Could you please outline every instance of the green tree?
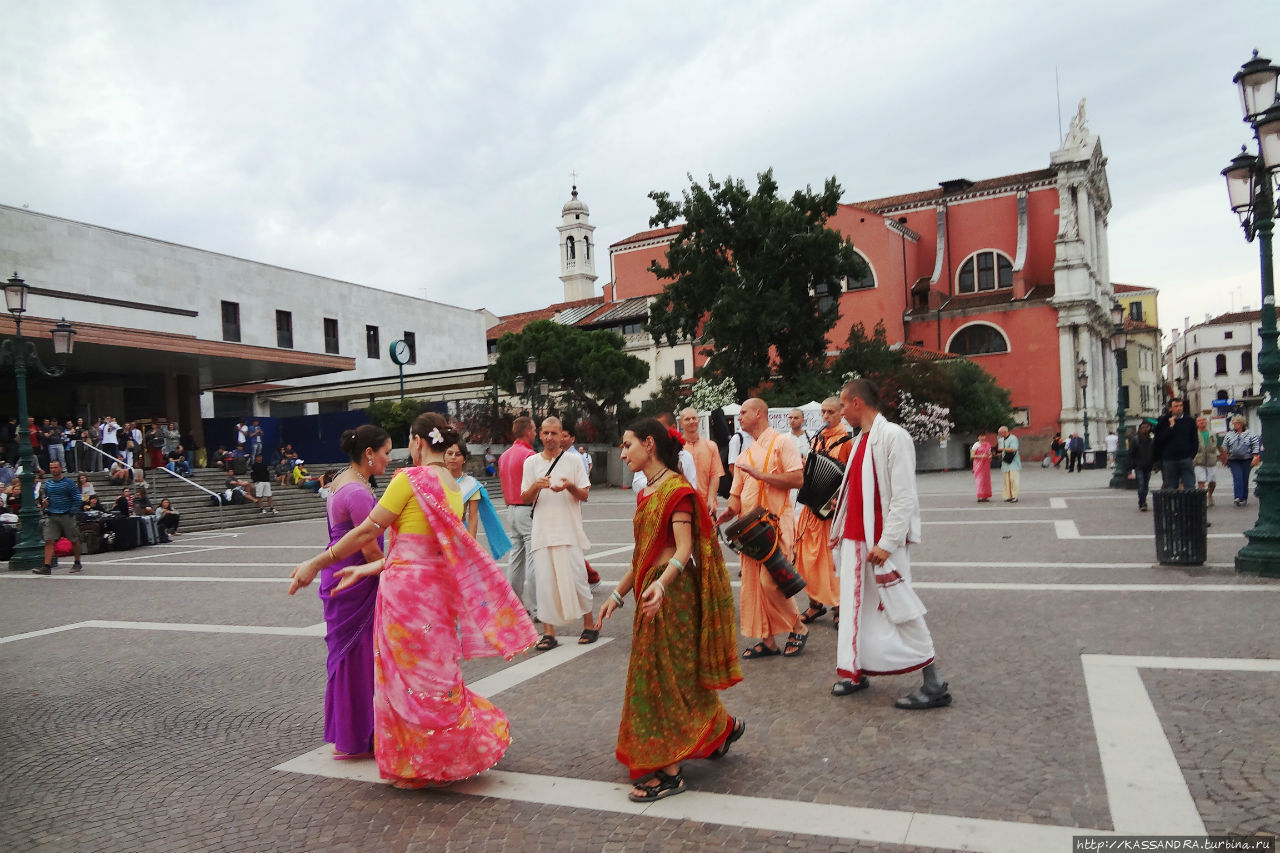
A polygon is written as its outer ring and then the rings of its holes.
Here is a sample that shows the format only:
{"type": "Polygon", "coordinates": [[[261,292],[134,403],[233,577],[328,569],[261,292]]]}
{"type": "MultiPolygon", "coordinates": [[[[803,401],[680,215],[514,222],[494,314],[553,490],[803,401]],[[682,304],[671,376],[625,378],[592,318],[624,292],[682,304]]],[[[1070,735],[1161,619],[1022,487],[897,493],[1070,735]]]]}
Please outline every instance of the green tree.
{"type": "Polygon", "coordinates": [[[546,320],[528,323],[521,332],[504,334],[497,342],[498,357],[485,374],[490,381],[496,381],[507,393],[515,394],[515,377],[524,376],[528,357],[536,355],[538,379],[546,379],[556,393],[577,404],[595,423],[603,425],[609,423],[607,408],[622,405],[628,393],[648,379],[649,367],[646,362],[623,351],[624,341],[617,333],[603,330],[587,331],[546,320]]]}
{"type": "Polygon", "coordinates": [[[997,384],[993,376],[977,364],[967,359],[954,359],[939,366],[949,381],[952,395],[951,414],[957,433],[970,434],[995,430],[1000,426],[1011,424],[1012,409],[1010,392],[997,384]]]}
{"type": "Polygon", "coordinates": [[[660,388],[647,399],[641,403],[640,412],[642,416],[654,416],[662,412],[677,414],[682,405],[685,392],[683,381],[680,377],[672,376],[667,376],[660,379],[660,388]]]}
{"type": "Polygon", "coordinates": [[[758,175],[755,193],[731,177],[721,182],[709,176],[705,188],[689,176],[690,186],[677,202],[666,192],[650,192],[657,209],[649,224],[656,227],[682,222],[680,233],[667,251],[665,264],[656,261],[650,269],[667,285],[651,306],[648,329],[655,339],[673,345],[681,338],[699,338],[712,344],[706,369],[722,378],[731,378],[742,391],[757,388],[776,372],[785,378],[825,366],[826,336],[839,316],[834,303],[822,308],[814,288],[824,288],[846,277],[865,276],[867,268],[849,240],[824,225],[836,213],[842,190],[833,176],[818,194],[808,187],[785,200],[778,197],[778,186],[771,169],[758,175]]]}
{"type": "Polygon", "coordinates": [[[382,427],[392,436],[394,446],[407,446],[409,427],[417,416],[432,407],[429,403],[415,398],[406,398],[402,400],[378,400],[366,407],[366,414],[370,422],[382,427]]]}

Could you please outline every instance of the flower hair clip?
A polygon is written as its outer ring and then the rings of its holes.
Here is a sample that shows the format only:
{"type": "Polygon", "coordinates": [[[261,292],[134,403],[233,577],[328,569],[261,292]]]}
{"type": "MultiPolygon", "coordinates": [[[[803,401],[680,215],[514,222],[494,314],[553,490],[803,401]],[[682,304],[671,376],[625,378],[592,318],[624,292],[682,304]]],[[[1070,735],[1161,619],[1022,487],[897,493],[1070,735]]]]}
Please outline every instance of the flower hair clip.
{"type": "Polygon", "coordinates": [[[438,427],[434,427],[428,435],[429,440],[433,446],[439,445],[444,443],[443,438],[438,427]]]}
{"type": "Polygon", "coordinates": [[[680,447],[684,447],[685,443],[683,435],[674,427],[668,427],[668,436],[677,443],[680,447]]]}

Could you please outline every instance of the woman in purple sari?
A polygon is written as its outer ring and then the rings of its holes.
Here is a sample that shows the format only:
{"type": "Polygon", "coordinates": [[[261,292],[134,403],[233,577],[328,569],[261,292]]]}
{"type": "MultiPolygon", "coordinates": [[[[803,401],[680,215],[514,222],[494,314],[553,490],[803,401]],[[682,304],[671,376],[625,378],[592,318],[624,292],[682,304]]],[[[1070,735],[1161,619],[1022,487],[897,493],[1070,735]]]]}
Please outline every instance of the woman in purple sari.
{"type": "MultiPolygon", "coordinates": [[[[336,595],[332,592],[341,579],[337,574],[344,567],[375,561],[382,558],[381,537],[343,560],[322,570],[319,590],[327,630],[325,639],[328,647],[324,735],[325,742],[334,744],[335,759],[366,758],[373,754],[374,637],[373,626],[379,578],[365,577],[336,595]]],[[[368,479],[383,474],[390,460],[391,439],[383,428],[370,424],[342,433],[339,445],[352,462],[333,482],[327,504],[327,521],[330,546],[363,522],[377,502],[368,479]]],[[[310,583],[314,576],[300,577],[296,572],[288,594],[310,583]]]]}

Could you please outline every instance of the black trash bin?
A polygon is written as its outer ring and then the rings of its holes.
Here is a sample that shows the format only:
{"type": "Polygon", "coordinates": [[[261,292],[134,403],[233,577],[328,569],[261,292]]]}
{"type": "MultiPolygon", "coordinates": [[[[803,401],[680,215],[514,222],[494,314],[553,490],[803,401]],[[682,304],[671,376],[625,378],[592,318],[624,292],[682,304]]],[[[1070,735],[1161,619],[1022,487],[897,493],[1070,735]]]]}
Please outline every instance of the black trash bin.
{"type": "Polygon", "coordinates": [[[1207,514],[1206,493],[1200,489],[1182,490],[1162,490],[1152,491],[1153,512],[1157,557],[1158,562],[1163,565],[1201,565],[1207,560],[1207,514]]]}

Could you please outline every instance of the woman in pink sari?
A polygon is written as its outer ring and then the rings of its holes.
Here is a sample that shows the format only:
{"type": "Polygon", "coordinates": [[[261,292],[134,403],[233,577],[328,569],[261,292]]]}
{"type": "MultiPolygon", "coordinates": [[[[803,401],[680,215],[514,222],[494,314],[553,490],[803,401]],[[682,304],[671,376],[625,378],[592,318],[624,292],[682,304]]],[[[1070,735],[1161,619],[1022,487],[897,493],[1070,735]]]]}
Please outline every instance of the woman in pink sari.
{"type": "Polygon", "coordinates": [[[991,458],[993,446],[988,442],[986,434],[980,434],[977,440],[972,446],[970,452],[978,502],[988,502],[992,494],[991,479],[991,458]]]}
{"type": "Polygon", "coordinates": [[[380,574],[375,614],[374,752],[380,774],[398,788],[416,788],[442,785],[478,774],[497,763],[510,745],[509,722],[498,708],[465,687],[459,664],[461,658],[500,655],[508,660],[533,645],[538,636],[523,607],[491,557],[468,534],[460,520],[462,504],[460,488],[445,467],[443,451],[459,439],[439,413],[420,414],[411,427],[409,449],[416,466],[399,471],[367,519],[324,552],[296,567],[294,581],[304,585],[323,568],[354,554],[387,527],[391,530],[384,560],[342,569],[337,594],[363,577],[380,574]]]}

